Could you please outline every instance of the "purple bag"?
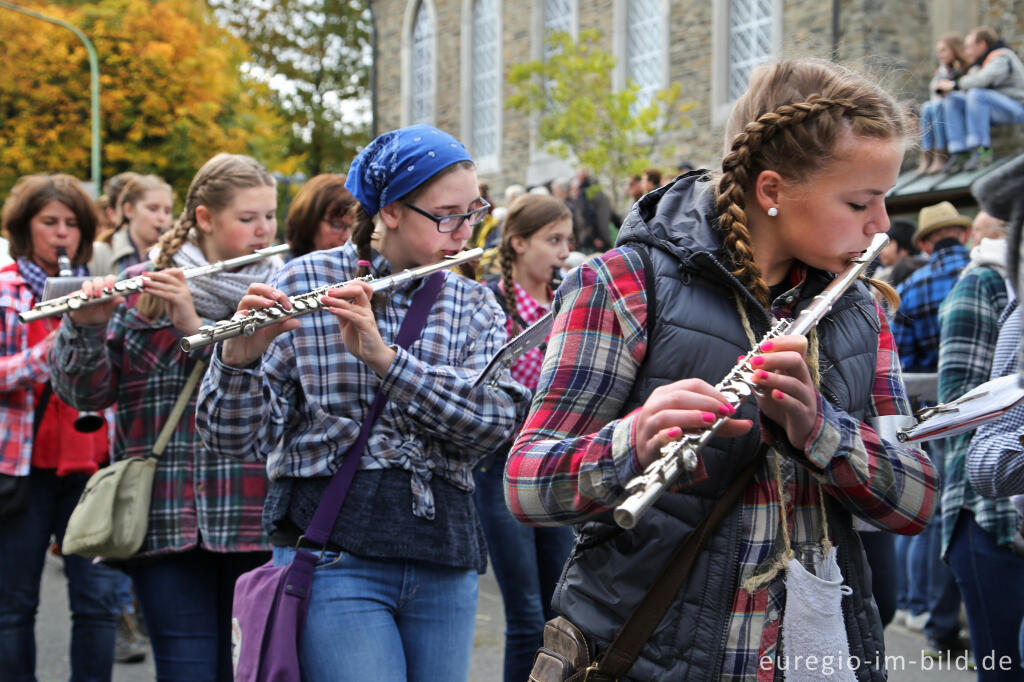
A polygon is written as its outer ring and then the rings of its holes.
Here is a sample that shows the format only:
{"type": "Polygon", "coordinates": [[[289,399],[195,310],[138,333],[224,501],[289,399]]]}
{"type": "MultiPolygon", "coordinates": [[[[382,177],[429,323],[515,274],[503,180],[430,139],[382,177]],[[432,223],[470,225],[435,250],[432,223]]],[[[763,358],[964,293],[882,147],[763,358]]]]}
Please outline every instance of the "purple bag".
{"type": "MultiPolygon", "coordinates": [[[[232,611],[232,654],[235,682],[296,682],[301,679],[298,652],[310,598],[314,568],[320,557],[316,553],[299,549],[288,566],[275,566],[272,561],[240,576],[235,585],[232,611]]],[[[387,401],[387,396],[379,389],[356,439],[345,456],[342,465],[333,476],[303,537],[316,545],[325,546],[352,481],[372,427],[387,401]]],[[[445,273],[437,272],[429,277],[414,298],[396,339],[397,345],[407,349],[420,335],[429,312],[444,283],[445,273]]]]}

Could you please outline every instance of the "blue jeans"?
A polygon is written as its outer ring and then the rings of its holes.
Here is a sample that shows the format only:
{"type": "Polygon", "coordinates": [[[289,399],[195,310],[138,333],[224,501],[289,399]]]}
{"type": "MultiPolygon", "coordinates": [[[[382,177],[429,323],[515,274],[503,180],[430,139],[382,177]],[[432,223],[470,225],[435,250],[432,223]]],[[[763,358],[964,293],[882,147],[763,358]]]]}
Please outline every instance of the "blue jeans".
{"type": "Polygon", "coordinates": [[[975,522],[973,513],[964,509],[959,514],[949,550],[950,565],[955,576],[965,603],[970,630],[971,646],[978,664],[978,682],[1024,680],[1018,648],[1018,634],[1024,607],[1024,560],[1013,553],[1008,547],[997,544],[992,536],[975,522]],[[1009,666],[999,667],[999,658],[1008,655],[1012,660],[1009,666]],[[995,666],[983,665],[986,656],[993,657],[995,666]]]}
{"type": "MultiPolygon", "coordinates": [[[[315,571],[309,608],[300,644],[300,662],[304,682],[335,682],[376,680],[424,682],[464,682],[468,679],[475,624],[478,581],[476,571],[408,560],[387,560],[363,558],[347,553],[327,552],[315,571]]],[[[294,548],[274,547],[274,565],[286,565],[294,555],[294,548]]]]}
{"type": "Polygon", "coordinates": [[[999,92],[984,88],[972,88],[965,92],[953,91],[943,101],[943,114],[946,120],[948,136],[948,149],[952,154],[980,146],[991,147],[990,127],[994,124],[1005,124],[1024,123],[1024,104],[999,92]]]}
{"type": "Polygon", "coordinates": [[[486,457],[474,471],[476,487],[474,499],[482,523],[495,576],[502,594],[506,622],[504,661],[504,682],[523,682],[528,679],[536,651],[541,646],[544,623],[555,615],[550,606],[553,593],[573,543],[573,534],[569,527],[547,528],[530,527],[517,521],[508,510],[504,502],[503,475],[505,452],[486,457]]]}
{"type": "Polygon", "coordinates": [[[942,100],[924,102],[921,106],[920,119],[921,146],[923,150],[945,148],[947,143],[946,136],[945,122],[943,116],[942,100]]]}
{"type": "MultiPolygon", "coordinates": [[[[3,679],[9,682],[31,682],[35,680],[36,650],[34,632],[45,555],[51,543],[51,535],[62,539],[70,515],[78,500],[88,478],[84,475],[57,477],[54,470],[32,469],[30,475],[31,490],[28,509],[0,522],[0,669],[3,679]]],[[[110,681],[112,671],[117,612],[115,571],[77,555],[66,555],[64,559],[70,609],[72,613],[70,659],[72,682],[110,681]]]]}
{"type": "Polygon", "coordinates": [[[197,549],[133,562],[127,569],[133,580],[153,649],[157,680],[181,682],[230,682],[233,677],[231,654],[231,607],[235,582],[238,576],[265,563],[269,557],[267,553],[215,553],[197,549]]]}

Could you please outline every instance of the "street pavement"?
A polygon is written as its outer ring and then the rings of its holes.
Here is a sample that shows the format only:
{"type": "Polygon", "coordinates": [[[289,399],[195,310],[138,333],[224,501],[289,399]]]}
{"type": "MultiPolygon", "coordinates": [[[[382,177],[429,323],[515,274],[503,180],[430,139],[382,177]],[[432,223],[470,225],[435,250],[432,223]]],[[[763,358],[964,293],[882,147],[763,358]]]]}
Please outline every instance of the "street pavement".
{"type": "MultiPolygon", "coordinates": [[[[37,623],[37,675],[39,682],[64,682],[69,679],[68,638],[70,618],[67,605],[66,586],[59,559],[48,555],[44,571],[41,602],[37,623]]],[[[890,626],[886,631],[886,642],[889,679],[894,682],[968,682],[976,679],[974,673],[956,669],[958,661],[942,662],[924,658],[921,650],[925,643],[922,636],[898,626],[890,626]]],[[[481,575],[470,682],[496,682],[501,680],[504,620],[501,598],[492,574],[481,575]]],[[[150,682],[155,679],[152,657],[148,655],[145,663],[115,664],[113,682],[150,682]]]]}

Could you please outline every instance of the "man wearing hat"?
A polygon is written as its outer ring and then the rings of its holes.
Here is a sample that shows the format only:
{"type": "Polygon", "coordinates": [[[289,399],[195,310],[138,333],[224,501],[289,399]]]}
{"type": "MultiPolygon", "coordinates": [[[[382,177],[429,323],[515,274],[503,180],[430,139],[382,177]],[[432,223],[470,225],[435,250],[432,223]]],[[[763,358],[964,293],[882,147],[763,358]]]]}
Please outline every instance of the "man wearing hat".
{"type": "MultiPolygon", "coordinates": [[[[940,332],[938,316],[939,306],[953,288],[962,270],[971,260],[965,245],[971,224],[970,218],[959,213],[950,202],[941,202],[922,209],[919,214],[917,231],[913,234],[913,242],[930,257],[928,261],[896,288],[901,300],[900,308],[895,314],[891,326],[904,372],[935,373],[938,369],[940,332]]],[[[960,594],[952,574],[941,558],[941,522],[938,512],[923,533],[911,539],[908,581],[927,585],[927,617],[923,630],[929,644],[929,653],[941,654],[960,645],[959,630],[960,594]]],[[[925,448],[943,479],[941,446],[936,442],[925,443],[925,448]]],[[[911,608],[911,615],[922,616],[915,608],[911,608]]]]}

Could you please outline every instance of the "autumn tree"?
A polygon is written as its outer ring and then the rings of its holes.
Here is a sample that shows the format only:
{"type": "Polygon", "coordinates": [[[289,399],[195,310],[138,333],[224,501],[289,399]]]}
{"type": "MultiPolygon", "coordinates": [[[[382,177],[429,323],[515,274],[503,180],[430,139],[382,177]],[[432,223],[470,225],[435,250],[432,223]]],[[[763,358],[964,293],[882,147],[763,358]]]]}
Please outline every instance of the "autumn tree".
{"type": "Polygon", "coordinates": [[[356,152],[369,138],[369,117],[366,107],[369,98],[370,32],[370,14],[365,0],[211,0],[218,16],[250,45],[255,73],[274,85],[274,96],[289,122],[288,151],[303,157],[303,170],[309,175],[346,170],[356,152]]]}
{"type": "MultiPolygon", "coordinates": [[[[90,3],[23,3],[26,8],[76,24],[94,43],[100,60],[103,178],[125,170],[159,174],[172,183],[181,198],[197,168],[211,156],[222,151],[250,154],[269,166],[289,168],[279,132],[284,124],[270,101],[269,88],[244,76],[239,68],[250,58],[245,44],[215,22],[205,4],[188,0],[106,0],[90,3]]],[[[85,47],[68,31],[0,8],[0,37],[7,59],[0,75],[0,190],[4,195],[18,176],[29,173],[61,171],[88,178],[90,147],[89,70],[85,47]]]]}
{"type": "Polygon", "coordinates": [[[618,205],[621,180],[652,166],[656,150],[660,158],[670,155],[672,149],[664,144],[664,134],[679,125],[690,126],[690,121],[681,115],[693,107],[693,103],[680,104],[680,85],[676,83],[655,93],[646,105],[638,101],[640,86],[628,79],[624,87],[616,89],[613,82],[616,58],[599,47],[600,31],[585,30],[576,41],[568,32],[550,32],[547,37],[549,57],[511,66],[509,80],[513,93],[508,99],[508,105],[518,111],[538,116],[538,135],[547,150],[564,158],[574,157],[576,161],[599,177],[611,180],[610,189],[614,204],[618,205]]]}

